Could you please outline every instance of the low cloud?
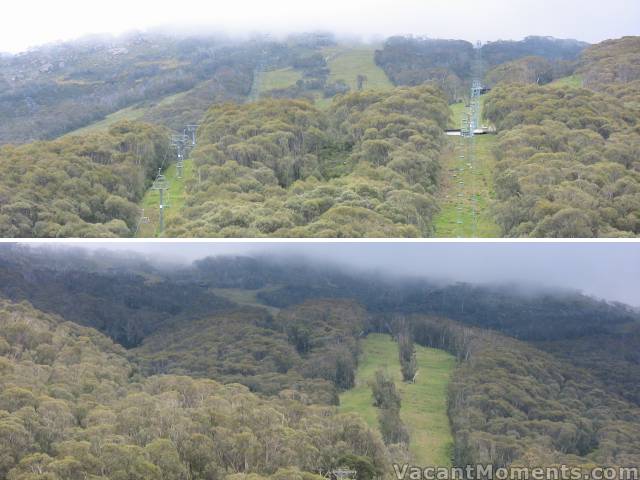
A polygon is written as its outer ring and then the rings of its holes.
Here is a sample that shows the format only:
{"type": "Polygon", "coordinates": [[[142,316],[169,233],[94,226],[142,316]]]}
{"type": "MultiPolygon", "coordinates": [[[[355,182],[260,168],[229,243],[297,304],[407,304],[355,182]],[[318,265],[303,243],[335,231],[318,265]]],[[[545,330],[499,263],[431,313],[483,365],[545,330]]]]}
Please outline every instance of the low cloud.
{"type": "Polygon", "coordinates": [[[396,242],[310,242],[281,243],[251,242],[189,242],[185,243],[129,242],[114,242],[76,243],[70,242],[63,245],[85,248],[93,251],[104,249],[115,252],[137,252],[153,262],[165,264],[188,264],[195,260],[209,256],[226,255],[262,256],[280,261],[301,260],[324,265],[332,265],[356,272],[374,272],[389,276],[416,277],[448,282],[468,282],[478,284],[514,284],[529,288],[557,288],[577,290],[605,299],[640,306],[640,243],[551,243],[499,242],[495,243],[473,242],[450,243],[396,242]]]}

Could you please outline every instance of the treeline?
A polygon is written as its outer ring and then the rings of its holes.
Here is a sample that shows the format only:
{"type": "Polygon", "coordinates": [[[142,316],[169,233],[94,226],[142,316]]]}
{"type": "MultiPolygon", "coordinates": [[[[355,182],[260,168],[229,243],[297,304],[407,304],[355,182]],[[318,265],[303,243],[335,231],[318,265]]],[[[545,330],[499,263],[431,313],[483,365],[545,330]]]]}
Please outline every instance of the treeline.
{"type": "Polygon", "coordinates": [[[640,128],[638,114],[610,95],[569,87],[549,86],[545,87],[518,85],[514,84],[497,87],[487,97],[484,114],[501,132],[495,152],[497,159],[495,181],[497,201],[495,217],[506,237],[606,237],[637,236],[640,232],[640,128]]]}
{"type": "Polygon", "coordinates": [[[605,41],[590,47],[583,52],[577,72],[582,75],[586,86],[597,90],[606,88],[610,85],[635,83],[640,80],[640,36],[630,36],[618,39],[605,41]]]}
{"type": "Polygon", "coordinates": [[[233,303],[216,295],[194,282],[174,281],[153,268],[146,268],[134,259],[128,259],[128,265],[119,265],[107,257],[102,257],[108,268],[101,264],[92,266],[80,256],[66,255],[50,251],[44,259],[17,249],[3,248],[0,252],[0,296],[16,301],[27,301],[40,310],[61,316],[70,321],[99,330],[127,348],[138,346],[143,339],[172,321],[179,319],[186,321],[216,312],[231,310],[236,307],[233,303]],[[61,262],[57,264],[51,259],[57,259],[61,262]]]}
{"type": "Polygon", "coordinates": [[[446,40],[400,37],[391,37],[385,41],[383,48],[375,52],[375,63],[382,68],[390,79],[396,85],[405,85],[414,86],[429,82],[436,84],[445,91],[450,99],[455,100],[463,94],[464,81],[470,78],[474,54],[474,49],[471,43],[460,40],[446,40]]]}
{"type": "Polygon", "coordinates": [[[140,218],[140,210],[137,205],[171,151],[166,131],[162,128],[143,124],[125,122],[112,126],[107,132],[81,136],[74,136],[50,142],[38,142],[22,146],[0,146],[0,237],[127,237],[132,235],[140,218]]]}
{"type": "Polygon", "coordinates": [[[27,303],[17,304],[1,300],[0,307],[0,476],[9,480],[62,479],[216,480],[222,478],[288,480],[319,480],[321,472],[342,466],[353,467],[364,480],[378,478],[389,471],[389,454],[379,434],[371,431],[361,419],[352,415],[337,415],[334,407],[306,405],[296,400],[295,392],[285,390],[270,398],[256,396],[239,384],[223,384],[207,379],[197,380],[184,376],[162,375],[150,377],[141,376],[120,347],[98,332],[37,311],[27,303]]]}
{"type": "Polygon", "coordinates": [[[410,89],[397,89],[391,92],[360,92],[337,97],[327,115],[306,102],[289,100],[265,100],[253,104],[213,106],[199,130],[199,144],[192,154],[196,172],[187,187],[188,195],[182,214],[168,225],[167,236],[248,237],[270,236],[287,237],[382,237],[428,236],[433,230],[431,219],[437,207],[433,195],[438,186],[440,149],[449,114],[446,102],[439,90],[429,85],[410,89]]]}
{"type": "Polygon", "coordinates": [[[416,316],[411,318],[415,341],[421,345],[444,349],[456,355],[461,362],[452,379],[449,392],[449,412],[455,439],[455,465],[487,463],[497,466],[577,465],[588,469],[597,465],[633,467],[640,462],[640,445],[634,433],[639,427],[640,409],[613,393],[608,393],[607,388],[588,372],[572,366],[525,343],[493,333],[462,326],[448,320],[416,316]]]}
{"type": "Polygon", "coordinates": [[[346,93],[351,89],[344,80],[338,80],[334,82],[329,82],[330,72],[325,56],[320,52],[309,53],[308,51],[304,51],[294,57],[291,63],[291,67],[300,73],[301,77],[295,84],[288,87],[274,89],[264,92],[263,96],[275,98],[306,99],[314,103],[316,93],[321,93],[324,98],[331,98],[337,95],[346,93]]]}
{"type": "Polygon", "coordinates": [[[544,85],[561,78],[566,77],[574,73],[576,66],[576,62],[554,62],[538,56],[529,56],[501,64],[488,71],[485,76],[484,81],[486,86],[491,88],[502,82],[511,83],[531,84],[544,85]]]}
{"type": "Polygon", "coordinates": [[[475,59],[481,59],[480,73],[491,71],[497,66],[528,57],[536,57],[537,67],[533,69],[532,60],[515,63],[489,73],[488,81],[492,83],[504,77],[509,78],[516,76],[529,78],[540,70],[539,74],[547,74],[547,65],[550,71],[564,72],[571,70],[580,53],[588,44],[576,41],[532,36],[520,41],[496,41],[482,45],[477,55],[473,45],[467,41],[406,37],[392,37],[387,40],[381,50],[376,51],[375,61],[396,85],[419,85],[426,82],[434,83],[447,92],[449,99],[455,101],[464,96],[473,72],[475,59]]]}

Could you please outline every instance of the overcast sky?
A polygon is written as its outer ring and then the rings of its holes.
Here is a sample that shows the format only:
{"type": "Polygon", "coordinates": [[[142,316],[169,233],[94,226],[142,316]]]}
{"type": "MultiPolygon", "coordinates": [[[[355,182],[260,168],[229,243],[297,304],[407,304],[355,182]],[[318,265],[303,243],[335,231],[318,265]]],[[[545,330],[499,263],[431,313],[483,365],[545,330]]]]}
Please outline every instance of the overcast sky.
{"type": "Polygon", "coordinates": [[[520,39],[528,35],[546,35],[596,42],[609,38],[640,34],[640,0],[486,0],[323,0],[313,1],[291,0],[234,0],[230,1],[194,0],[184,3],[165,0],[19,0],[2,2],[0,9],[0,51],[18,52],[35,45],[74,38],[93,33],[119,33],[168,25],[186,27],[203,26],[230,33],[262,32],[278,34],[322,29],[344,34],[363,36],[405,34],[425,35],[435,38],[460,38],[470,40],[520,39]]]}
{"type": "Polygon", "coordinates": [[[415,276],[448,281],[461,281],[475,283],[517,283],[550,287],[556,286],[578,290],[605,299],[619,301],[635,306],[640,306],[640,243],[398,243],[394,242],[376,243],[153,243],[90,243],[76,244],[72,242],[67,244],[96,250],[102,248],[118,251],[136,251],[156,259],[171,259],[189,262],[206,256],[226,254],[283,256],[288,255],[303,256],[323,264],[332,263],[360,270],[415,276]]]}

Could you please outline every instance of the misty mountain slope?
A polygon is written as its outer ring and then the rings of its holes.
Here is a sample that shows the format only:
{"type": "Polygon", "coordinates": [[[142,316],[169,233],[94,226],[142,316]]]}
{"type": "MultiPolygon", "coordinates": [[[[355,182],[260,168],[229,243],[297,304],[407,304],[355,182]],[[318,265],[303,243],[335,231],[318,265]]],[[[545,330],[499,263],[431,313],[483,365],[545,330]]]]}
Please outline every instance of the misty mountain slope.
{"type": "Polygon", "coordinates": [[[233,303],[215,295],[194,283],[175,282],[158,276],[149,278],[138,273],[124,270],[111,272],[86,271],[82,266],[75,268],[67,266],[64,271],[38,266],[32,267],[24,264],[10,254],[0,258],[0,295],[13,301],[27,300],[40,310],[58,314],[69,320],[101,330],[123,346],[131,347],[140,343],[145,337],[176,317],[192,318],[235,307],[233,303]]]}
{"type": "Polygon", "coordinates": [[[81,133],[107,127],[117,118],[146,121],[181,131],[185,124],[196,124],[212,104],[246,100],[251,91],[255,73],[265,69],[279,69],[291,66],[329,46],[335,45],[335,40],[329,35],[317,34],[291,35],[281,40],[271,40],[264,36],[246,40],[232,40],[220,35],[182,35],[145,33],[112,38],[92,37],[80,40],[35,48],[24,53],[0,58],[0,84],[7,86],[0,95],[0,143],[19,143],[52,138],[77,130],[81,133]]]}
{"type": "Polygon", "coordinates": [[[187,321],[182,319],[171,322],[145,338],[141,346],[131,351],[143,370],[152,374],[165,373],[211,378],[226,383],[240,383],[246,385],[253,391],[274,395],[285,389],[295,391],[309,403],[336,403],[338,390],[352,387],[358,350],[357,337],[365,328],[366,313],[357,303],[341,300],[312,300],[284,310],[274,317],[266,309],[245,307],[187,321]]]}
{"type": "Polygon", "coordinates": [[[372,431],[355,415],[338,415],[333,407],[305,406],[290,396],[260,398],[238,384],[223,385],[211,380],[197,380],[183,376],[157,376],[145,378],[136,373],[136,367],[128,362],[122,349],[94,329],[82,327],[36,310],[29,305],[0,301],[0,471],[1,478],[16,479],[34,478],[34,474],[54,480],[77,478],[106,479],[135,478],[147,480],[213,479],[239,473],[259,475],[276,480],[292,474],[307,480],[318,480],[317,469],[349,465],[359,469],[367,480],[390,470],[388,452],[378,434],[372,431]]]}
{"type": "MultiPolygon", "coordinates": [[[[71,457],[88,469],[98,461],[115,469],[125,454],[153,473],[155,440],[163,438],[175,468],[204,469],[211,461],[225,472],[275,472],[279,466],[292,465],[310,472],[319,464],[336,464],[347,451],[365,458],[372,468],[383,468],[389,456],[378,433],[371,433],[358,418],[334,416],[324,405],[337,402],[337,392],[354,387],[361,338],[369,333],[408,333],[416,344],[449,352],[458,359],[449,389],[448,409],[455,442],[455,464],[486,462],[496,465],[637,465],[640,448],[636,436],[640,414],[633,387],[634,371],[623,377],[615,369],[635,363],[639,312],[570,292],[549,292],[456,284],[436,287],[425,281],[394,279],[298,262],[278,263],[258,258],[223,258],[202,260],[193,266],[154,267],[146,262],[95,260],[80,254],[74,264],[72,253],[30,255],[28,249],[8,249],[12,254],[3,259],[2,296],[32,300],[53,311],[65,311],[86,324],[103,320],[106,333],[118,334],[124,322],[141,326],[142,344],[126,351],[96,331],[33,309],[4,300],[0,321],[0,382],[5,382],[0,399],[0,440],[9,430],[19,441],[0,467],[28,469],[34,461],[49,469],[61,469],[59,454],[71,457]],[[283,443],[302,424],[285,420],[295,413],[297,421],[314,424],[317,412],[335,437],[314,434],[313,453],[264,454],[271,438],[283,443]],[[281,297],[284,304],[275,316],[264,308],[234,305],[208,293],[209,288],[256,289],[265,300],[281,297]],[[98,385],[64,386],[67,380],[47,369],[63,360],[71,364],[70,375],[88,370],[87,379],[98,378],[98,385]],[[247,435],[220,442],[234,428],[250,435],[255,453],[248,464],[233,456],[247,435]],[[263,430],[258,419],[273,418],[282,426],[282,414],[266,415],[261,402],[277,412],[289,409],[284,419],[290,430],[263,430]],[[116,437],[122,448],[110,450],[109,456],[90,447],[97,437],[104,442],[116,437]],[[205,442],[216,454],[199,463],[193,459],[194,445],[205,442]],[[58,418],[34,431],[33,418],[58,418]],[[528,340],[518,340],[496,332],[495,328],[528,340]],[[241,383],[265,397],[258,397],[236,384],[241,383]],[[86,448],[63,442],[90,442],[86,448]],[[101,362],[96,374],[90,368],[93,361],[101,362]],[[78,341],[92,348],[84,355],[78,341]],[[20,378],[11,376],[18,361],[20,378]],[[112,312],[113,318],[100,317],[101,312],[112,312]],[[223,397],[207,402],[216,391],[223,397]],[[27,457],[36,451],[48,456],[27,457]],[[161,372],[159,378],[142,376],[161,372]],[[105,361],[102,352],[114,357],[105,361]]],[[[396,458],[405,458],[407,448],[388,446],[396,458]]],[[[310,449],[304,434],[293,444],[310,449]]],[[[208,478],[203,472],[193,478],[208,478]]]]}
{"type": "Polygon", "coordinates": [[[290,66],[284,68],[264,70],[258,74],[254,88],[254,96],[249,98],[251,102],[261,98],[290,98],[309,99],[319,108],[329,107],[334,96],[342,94],[370,89],[377,90],[386,90],[392,88],[392,84],[384,71],[374,61],[375,45],[339,42],[325,46],[306,54],[302,53],[292,61],[290,66]]]}
{"type": "MultiPolygon", "coordinates": [[[[446,91],[450,99],[456,101],[466,95],[467,86],[472,77],[472,66],[476,56],[473,44],[468,41],[405,37],[392,37],[387,39],[382,49],[376,52],[376,61],[396,85],[416,85],[426,82],[433,82],[446,91]]],[[[520,41],[500,41],[485,43],[479,50],[483,65],[483,70],[487,71],[506,63],[526,57],[537,56],[553,63],[575,61],[587,44],[573,40],[566,40],[532,36],[520,41]]]]}
{"type": "Polygon", "coordinates": [[[126,107],[146,101],[156,101],[166,96],[191,89],[201,82],[229,74],[236,76],[251,75],[260,51],[250,43],[242,45],[215,38],[196,38],[182,39],[159,35],[133,35],[117,39],[92,39],[44,47],[0,60],[0,73],[9,87],[0,95],[0,123],[3,127],[0,131],[0,143],[12,142],[16,143],[54,137],[101,119],[106,115],[126,107]]]}

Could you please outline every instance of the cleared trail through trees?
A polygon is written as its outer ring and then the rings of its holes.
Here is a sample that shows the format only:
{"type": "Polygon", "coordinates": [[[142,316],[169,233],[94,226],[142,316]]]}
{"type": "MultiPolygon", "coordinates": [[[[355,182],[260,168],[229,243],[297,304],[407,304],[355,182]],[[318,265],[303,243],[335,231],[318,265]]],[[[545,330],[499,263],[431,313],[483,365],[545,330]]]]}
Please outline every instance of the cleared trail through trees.
{"type": "MultiPolygon", "coordinates": [[[[444,150],[441,158],[442,166],[442,176],[440,192],[440,212],[435,218],[435,236],[441,238],[493,238],[501,236],[499,226],[495,223],[489,211],[490,204],[494,197],[493,176],[495,161],[493,150],[497,139],[495,135],[476,135],[470,138],[461,136],[448,137],[448,146],[444,150]]],[[[468,115],[465,103],[460,103],[452,105],[453,121],[458,121],[468,115]]],[[[478,118],[481,118],[484,99],[480,96],[478,118]]]]}
{"type": "Polygon", "coordinates": [[[476,138],[476,151],[475,168],[470,168],[464,158],[460,158],[466,150],[458,137],[450,137],[448,146],[442,156],[443,177],[439,196],[441,200],[440,211],[434,220],[436,237],[443,238],[470,238],[474,236],[481,238],[495,238],[500,236],[499,226],[495,223],[489,211],[491,202],[494,197],[493,180],[493,172],[495,161],[492,151],[496,140],[496,135],[483,135],[476,138]],[[477,208],[474,220],[474,202],[477,208]],[[477,227],[473,225],[477,218],[477,227]]]}
{"type": "MultiPolygon", "coordinates": [[[[175,161],[163,172],[169,184],[169,190],[164,194],[166,198],[165,204],[164,219],[165,225],[178,215],[186,199],[186,182],[193,177],[193,161],[185,158],[182,177],[178,177],[175,161]]],[[[149,189],[143,198],[141,205],[144,220],[139,224],[138,230],[135,236],[139,238],[151,238],[159,236],[159,193],[157,190],[149,189]]]]}
{"type": "Polygon", "coordinates": [[[430,465],[447,466],[451,464],[453,439],[447,414],[447,391],[449,380],[455,364],[455,358],[444,351],[415,345],[418,373],[415,384],[402,382],[399,359],[398,345],[389,335],[377,334],[369,334],[362,342],[362,352],[356,374],[356,384],[354,388],[343,393],[340,397],[340,411],[359,413],[372,428],[378,428],[378,409],[373,406],[373,398],[369,383],[378,369],[383,368],[394,378],[401,400],[400,417],[410,433],[409,448],[412,462],[416,465],[430,465]]]}

